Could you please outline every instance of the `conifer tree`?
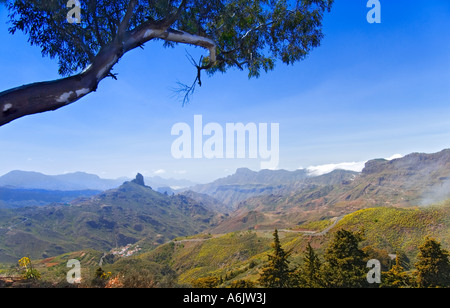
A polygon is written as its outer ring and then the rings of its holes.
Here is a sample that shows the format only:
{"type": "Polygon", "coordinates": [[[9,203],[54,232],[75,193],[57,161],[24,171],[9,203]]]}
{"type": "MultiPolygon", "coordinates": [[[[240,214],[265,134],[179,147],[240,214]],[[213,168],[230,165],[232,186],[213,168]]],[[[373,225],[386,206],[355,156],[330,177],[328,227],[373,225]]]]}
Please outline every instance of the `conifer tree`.
{"type": "Polygon", "coordinates": [[[303,258],[303,264],[299,268],[296,273],[297,279],[297,283],[298,287],[305,288],[319,288],[324,286],[324,283],[321,271],[322,264],[317,254],[311,246],[309,241],[303,258]]]}
{"type": "Polygon", "coordinates": [[[424,288],[445,287],[450,287],[450,267],[449,254],[447,250],[441,248],[441,244],[434,239],[430,238],[427,238],[422,246],[419,247],[419,252],[417,258],[418,260],[415,266],[417,270],[416,274],[418,287],[424,288]]]}
{"type": "Polygon", "coordinates": [[[326,278],[325,282],[327,287],[340,287],[344,288],[355,287],[367,287],[366,272],[366,262],[367,256],[365,252],[358,247],[362,239],[362,235],[345,230],[339,230],[334,234],[334,238],[326,250],[324,257],[326,262],[324,267],[324,274],[326,278]]]}
{"type": "Polygon", "coordinates": [[[380,287],[385,288],[403,288],[411,286],[411,278],[405,270],[401,264],[401,258],[397,252],[395,260],[395,264],[390,270],[386,272],[382,272],[382,282],[380,287]]]}
{"type": "Polygon", "coordinates": [[[268,256],[268,264],[263,268],[259,279],[259,283],[264,287],[273,288],[283,288],[292,287],[292,271],[289,267],[289,262],[288,258],[291,252],[286,252],[281,246],[277,230],[276,229],[273,235],[274,237],[273,250],[273,254],[268,256]]]}

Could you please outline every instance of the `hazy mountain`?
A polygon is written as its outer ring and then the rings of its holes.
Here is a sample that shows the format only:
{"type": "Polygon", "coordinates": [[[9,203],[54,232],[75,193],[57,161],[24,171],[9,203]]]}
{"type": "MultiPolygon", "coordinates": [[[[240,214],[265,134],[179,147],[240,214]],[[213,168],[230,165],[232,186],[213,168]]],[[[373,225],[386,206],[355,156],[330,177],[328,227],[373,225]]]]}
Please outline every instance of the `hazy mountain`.
{"type": "MultiPolygon", "coordinates": [[[[116,179],[103,179],[96,175],[82,172],[69,173],[58,175],[46,175],[38,172],[14,170],[0,177],[0,187],[23,189],[36,189],[54,191],[69,191],[92,190],[102,191],[119,187],[123,183],[132,179],[124,177],[116,179]]],[[[182,179],[167,179],[157,176],[145,177],[147,185],[154,188],[168,187],[174,191],[191,186],[196,185],[196,183],[182,179]]]]}
{"type": "Polygon", "coordinates": [[[14,208],[30,206],[41,206],[53,203],[67,203],[75,199],[83,197],[89,197],[100,193],[102,191],[90,190],[59,191],[38,189],[20,189],[0,187],[0,208],[14,208]]]}
{"type": "Polygon", "coordinates": [[[197,185],[188,189],[201,193],[210,195],[231,208],[236,208],[239,203],[249,198],[260,196],[266,196],[276,194],[285,194],[294,191],[302,190],[312,184],[331,185],[352,180],[358,173],[353,171],[339,170],[320,176],[309,176],[307,169],[301,169],[293,171],[281,170],[262,170],[258,172],[252,171],[246,168],[239,168],[234,175],[219,179],[209,184],[197,185]]]}
{"type": "Polygon", "coordinates": [[[284,170],[278,170],[274,171],[270,170],[264,170],[256,172],[246,168],[237,169],[236,173],[227,177],[219,179],[211,183],[198,185],[188,188],[191,190],[200,193],[209,195],[232,208],[239,202],[251,197],[259,195],[267,195],[275,192],[282,188],[286,185],[295,181],[302,180],[307,177],[307,172],[304,170],[300,170],[292,172],[284,170]]]}
{"type": "Polygon", "coordinates": [[[212,210],[217,212],[226,214],[232,212],[233,208],[229,206],[210,196],[206,194],[203,194],[192,191],[185,191],[178,194],[182,195],[200,202],[208,209],[212,210]]]}
{"type": "Polygon", "coordinates": [[[60,175],[47,175],[37,172],[14,170],[0,177],[0,187],[7,187],[29,189],[60,190],[58,191],[85,190],[105,190],[117,187],[124,182],[123,178],[114,180],[110,179],[103,179],[96,175],[81,172],[71,173],[60,175]]]}
{"type": "Polygon", "coordinates": [[[230,218],[219,225],[213,232],[228,232],[236,230],[253,229],[272,229],[278,227],[293,227],[307,221],[342,216],[363,208],[383,206],[407,207],[414,206],[422,206],[442,201],[450,198],[450,150],[445,150],[432,154],[414,153],[401,158],[392,160],[378,159],[368,161],[361,173],[351,173],[341,170],[337,170],[325,175],[307,178],[296,183],[299,185],[289,185],[270,194],[255,195],[239,202],[230,218]]]}
{"type": "MultiPolygon", "coordinates": [[[[246,229],[271,230],[275,228],[295,228],[311,221],[323,221],[346,215],[365,208],[388,207],[400,208],[427,204],[450,198],[450,149],[432,154],[414,153],[395,160],[376,159],[367,162],[362,173],[340,170],[319,176],[308,176],[305,170],[291,171],[265,171],[256,172],[246,169],[240,169],[233,175],[208,184],[194,186],[195,190],[176,194],[162,194],[145,185],[141,178],[89,198],[82,198],[65,205],[58,205],[12,210],[0,209],[0,261],[10,260],[29,254],[38,258],[88,248],[106,251],[114,247],[138,242],[150,246],[161,244],[178,236],[195,234],[204,231],[214,234],[246,229]]],[[[51,181],[62,179],[45,177],[32,173],[33,178],[51,181]]]]}
{"type": "Polygon", "coordinates": [[[166,179],[159,176],[154,176],[150,177],[145,177],[145,181],[147,185],[153,188],[170,188],[173,192],[184,188],[192,186],[197,185],[197,183],[184,179],[174,179],[172,178],[166,179]]]}
{"type": "Polygon", "coordinates": [[[175,195],[171,196],[159,193],[144,185],[139,185],[137,181],[123,183],[119,188],[106,191],[93,197],[75,200],[68,205],[53,205],[12,210],[0,210],[0,262],[15,260],[19,257],[29,254],[34,258],[40,258],[52,256],[66,252],[89,248],[107,251],[111,249],[140,241],[144,245],[151,246],[163,243],[178,236],[195,234],[213,226],[220,220],[220,216],[210,208],[201,202],[183,195],[175,195]]]}
{"type": "Polygon", "coordinates": [[[246,168],[240,168],[232,175],[218,179],[208,184],[204,184],[195,186],[191,189],[198,191],[209,192],[216,190],[216,188],[221,186],[236,185],[270,185],[274,186],[279,185],[283,185],[305,179],[308,177],[308,172],[304,169],[300,169],[295,171],[279,170],[262,170],[257,172],[246,168]]]}

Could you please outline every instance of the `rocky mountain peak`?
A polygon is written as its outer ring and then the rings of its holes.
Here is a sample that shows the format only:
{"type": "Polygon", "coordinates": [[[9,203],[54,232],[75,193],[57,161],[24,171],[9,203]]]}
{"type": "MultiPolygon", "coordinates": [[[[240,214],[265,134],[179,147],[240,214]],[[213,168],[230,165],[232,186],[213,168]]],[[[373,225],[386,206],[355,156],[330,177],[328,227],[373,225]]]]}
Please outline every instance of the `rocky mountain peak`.
{"type": "Polygon", "coordinates": [[[131,182],[141,186],[145,186],[144,178],[142,174],[139,173],[135,176],[137,177],[133,180],[131,182]]]}

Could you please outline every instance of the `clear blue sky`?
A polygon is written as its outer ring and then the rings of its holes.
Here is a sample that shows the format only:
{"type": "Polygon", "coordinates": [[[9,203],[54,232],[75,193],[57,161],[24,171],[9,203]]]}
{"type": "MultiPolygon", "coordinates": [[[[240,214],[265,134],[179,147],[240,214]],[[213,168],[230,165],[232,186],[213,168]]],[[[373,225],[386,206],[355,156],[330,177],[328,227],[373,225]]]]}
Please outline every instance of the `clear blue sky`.
{"type": "MultiPolygon", "coordinates": [[[[194,115],[201,114],[205,123],[214,122],[224,125],[231,122],[280,123],[280,169],[294,170],[301,167],[366,161],[370,159],[414,152],[436,152],[450,147],[450,41],[448,37],[450,26],[450,0],[416,1],[397,0],[393,1],[381,0],[382,24],[369,24],[366,20],[366,0],[336,0],[334,7],[324,20],[324,39],[321,46],[313,51],[307,59],[293,66],[277,65],[275,70],[256,79],[249,80],[245,72],[235,71],[203,78],[203,88],[198,88],[189,106],[182,107],[172,91],[178,81],[189,83],[195,76],[195,71],[186,58],[186,45],[173,49],[162,49],[159,43],[146,44],[145,50],[136,50],[126,55],[113,71],[119,74],[117,80],[105,79],[96,92],[71,105],[57,111],[25,117],[0,128],[0,175],[13,170],[29,170],[52,174],[79,171],[94,173],[105,178],[132,176],[137,172],[150,176],[155,174],[204,182],[233,173],[238,166],[259,170],[260,160],[242,159],[173,159],[170,147],[175,138],[170,131],[176,122],[185,122],[193,126],[194,115]]],[[[42,58],[38,47],[31,47],[21,33],[9,35],[5,9],[0,7],[0,91],[28,83],[58,78],[56,60],[42,58]]],[[[203,53],[200,49],[187,49],[196,54],[203,53]]]]}

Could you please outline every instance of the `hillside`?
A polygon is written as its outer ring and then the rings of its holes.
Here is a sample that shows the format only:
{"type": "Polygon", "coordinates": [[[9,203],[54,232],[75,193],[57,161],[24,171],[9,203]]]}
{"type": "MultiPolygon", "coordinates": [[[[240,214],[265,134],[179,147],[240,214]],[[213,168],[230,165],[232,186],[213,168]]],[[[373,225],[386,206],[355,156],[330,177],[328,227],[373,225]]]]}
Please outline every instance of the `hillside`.
{"type": "Polygon", "coordinates": [[[59,191],[39,189],[28,189],[10,188],[0,187],[0,208],[14,208],[34,206],[40,206],[47,205],[51,203],[68,203],[78,198],[86,197],[90,197],[100,193],[102,191],[90,190],[59,191]]]}
{"type": "MultiPolygon", "coordinates": [[[[313,247],[321,254],[336,230],[341,229],[356,231],[364,231],[365,239],[361,245],[374,258],[390,259],[388,254],[403,253],[409,258],[411,267],[414,263],[417,253],[417,249],[427,235],[434,237],[442,242],[443,248],[450,249],[450,200],[444,204],[425,208],[404,209],[392,208],[373,208],[361,210],[346,216],[326,233],[316,236],[312,233],[298,232],[294,230],[279,231],[284,249],[292,251],[291,260],[293,264],[299,264],[308,241],[312,242],[313,247]]],[[[267,260],[266,256],[270,249],[272,241],[272,231],[240,231],[217,236],[191,238],[187,239],[180,238],[176,241],[163,245],[154,250],[129,259],[120,260],[121,265],[136,259],[168,266],[178,274],[178,280],[179,284],[190,283],[199,277],[214,276],[227,277],[225,285],[236,279],[256,279],[258,275],[258,270],[267,260]]],[[[115,265],[111,265],[110,269],[114,271],[115,265]]]]}
{"type": "Polygon", "coordinates": [[[123,183],[120,187],[90,197],[77,199],[68,203],[17,209],[0,209],[0,262],[15,262],[28,253],[33,259],[53,260],[55,262],[39,261],[43,264],[59,264],[58,255],[93,250],[89,267],[104,261],[103,266],[112,272],[149,267],[157,279],[165,279],[165,273],[170,273],[171,283],[190,284],[196,278],[208,276],[222,277],[225,285],[238,278],[256,279],[259,269],[264,263],[271,244],[273,229],[279,228],[284,248],[292,250],[292,262],[301,262],[302,253],[308,240],[321,254],[335,231],[340,228],[365,231],[364,247],[371,247],[370,251],[378,257],[389,260],[388,254],[399,252],[407,255],[412,264],[420,244],[427,235],[435,236],[446,249],[450,249],[450,201],[438,202],[450,198],[450,149],[432,154],[414,153],[392,161],[376,159],[368,162],[361,173],[339,170],[320,176],[306,176],[301,172],[282,172],[239,170],[235,175],[217,181],[208,186],[214,193],[208,194],[189,190],[176,194],[160,193],[145,185],[143,176],[138,175],[135,180],[123,183]],[[227,187],[227,198],[244,199],[232,205],[222,200],[220,187],[227,187]],[[134,249],[135,255],[128,258],[111,251],[134,249]],[[264,188],[258,192],[257,186],[264,188]]]}
{"type": "Polygon", "coordinates": [[[264,196],[276,194],[288,194],[294,191],[301,191],[307,188],[311,185],[332,185],[339,184],[343,181],[349,181],[355,177],[357,173],[352,171],[338,170],[328,174],[319,176],[309,176],[306,169],[301,169],[293,171],[281,170],[262,170],[258,172],[252,171],[246,168],[239,168],[234,175],[219,179],[209,184],[199,185],[189,188],[190,190],[201,193],[210,195],[231,208],[236,209],[239,205],[239,203],[247,199],[259,196],[264,196]]]}
{"type": "Polygon", "coordinates": [[[369,161],[361,173],[352,173],[341,170],[337,170],[325,175],[307,178],[285,187],[273,193],[252,196],[238,203],[231,217],[212,231],[219,233],[251,229],[272,229],[276,227],[294,227],[306,221],[325,219],[345,215],[364,208],[383,206],[408,207],[435,203],[450,198],[450,149],[432,154],[414,153],[398,159],[390,160],[378,159],[369,161]]]}
{"type": "MultiPolygon", "coordinates": [[[[256,281],[259,276],[260,270],[267,260],[267,254],[271,251],[272,231],[242,231],[216,235],[200,234],[196,236],[177,238],[154,249],[142,249],[139,253],[129,257],[110,256],[109,262],[103,263],[103,269],[115,275],[122,273],[137,275],[144,273],[163,282],[170,278],[172,285],[189,286],[198,278],[211,276],[222,278],[222,287],[229,286],[233,281],[244,279],[256,281]]],[[[290,259],[292,267],[301,264],[306,245],[309,241],[321,258],[335,231],[342,229],[357,231],[363,231],[364,239],[361,246],[371,258],[379,259],[384,264],[389,264],[391,259],[389,255],[399,253],[403,255],[407,266],[413,268],[419,247],[427,236],[432,236],[442,243],[444,249],[450,250],[450,200],[441,204],[428,207],[403,209],[388,207],[371,208],[360,210],[345,216],[335,224],[330,221],[316,221],[307,223],[294,230],[279,230],[280,239],[284,249],[292,252],[290,259]]],[[[64,274],[64,262],[67,262],[68,254],[35,262],[37,267],[53,279],[64,274]]],[[[92,273],[98,266],[101,254],[88,251],[70,254],[79,256],[88,273],[92,273]]]]}
{"type": "MultiPolygon", "coordinates": [[[[79,259],[83,268],[83,278],[89,282],[102,259],[102,268],[115,276],[119,274],[132,279],[150,279],[158,286],[189,286],[198,278],[211,276],[222,278],[222,287],[229,286],[232,282],[241,279],[256,281],[259,276],[260,270],[267,260],[267,254],[271,251],[272,235],[273,230],[269,231],[243,231],[213,235],[204,233],[193,236],[176,238],[155,248],[143,248],[131,256],[120,255],[113,251],[106,255],[101,252],[87,249],[35,261],[35,266],[42,274],[44,280],[55,281],[63,281],[67,272],[65,265],[68,259],[74,258],[79,259]]],[[[404,209],[391,207],[382,207],[363,209],[347,215],[338,221],[334,219],[308,222],[294,229],[280,229],[279,234],[284,249],[292,252],[290,259],[292,267],[301,264],[306,245],[309,241],[321,258],[333,235],[339,229],[363,231],[364,239],[360,246],[369,254],[369,258],[377,258],[384,264],[391,262],[389,254],[402,253],[407,268],[413,268],[419,247],[427,236],[432,236],[442,243],[444,249],[450,250],[450,200],[437,205],[404,209]]]]}
{"type": "Polygon", "coordinates": [[[46,258],[67,252],[90,248],[102,251],[107,251],[113,248],[135,243],[141,241],[142,245],[151,247],[165,242],[178,236],[195,234],[215,225],[220,219],[217,213],[191,198],[180,195],[170,196],[156,192],[149,187],[133,182],[126,182],[117,189],[110,190],[90,198],[78,199],[67,205],[51,205],[40,207],[32,207],[14,210],[2,210],[0,217],[0,262],[14,261],[27,254],[34,258],[46,258]]]}

